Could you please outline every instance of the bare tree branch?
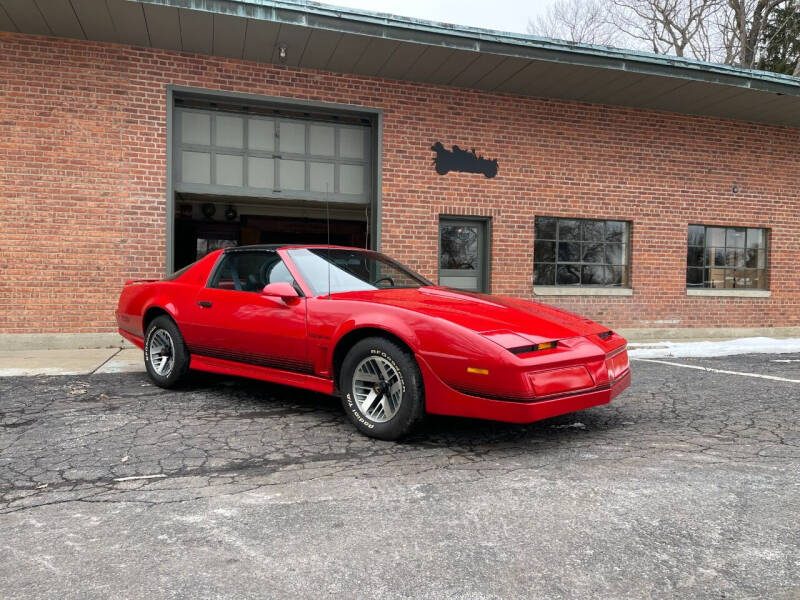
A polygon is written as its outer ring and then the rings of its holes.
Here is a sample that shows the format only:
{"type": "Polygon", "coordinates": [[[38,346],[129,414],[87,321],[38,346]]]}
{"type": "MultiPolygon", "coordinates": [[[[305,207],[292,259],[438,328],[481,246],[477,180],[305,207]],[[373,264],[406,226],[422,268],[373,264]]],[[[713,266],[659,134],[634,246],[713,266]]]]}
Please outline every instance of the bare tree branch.
{"type": "Polygon", "coordinates": [[[556,0],[543,15],[538,16],[535,20],[529,20],[528,27],[529,33],[555,39],[561,39],[581,43],[600,45],[616,45],[620,39],[619,33],[613,25],[607,18],[606,0],[556,0]]]}
{"type": "MultiPolygon", "coordinates": [[[[592,44],[617,45],[628,48],[647,50],[660,54],[672,54],[712,62],[718,62],[752,68],[758,63],[760,49],[765,45],[763,34],[774,12],[795,0],[555,0],[546,12],[528,25],[529,32],[548,37],[592,44]]],[[[795,76],[800,76],[799,68],[795,70],[795,76]]]]}
{"type": "Polygon", "coordinates": [[[607,0],[612,4],[611,21],[630,37],[645,42],[657,53],[681,56],[690,55],[696,58],[707,60],[711,58],[712,39],[707,24],[717,12],[721,10],[724,0],[607,0]]]}

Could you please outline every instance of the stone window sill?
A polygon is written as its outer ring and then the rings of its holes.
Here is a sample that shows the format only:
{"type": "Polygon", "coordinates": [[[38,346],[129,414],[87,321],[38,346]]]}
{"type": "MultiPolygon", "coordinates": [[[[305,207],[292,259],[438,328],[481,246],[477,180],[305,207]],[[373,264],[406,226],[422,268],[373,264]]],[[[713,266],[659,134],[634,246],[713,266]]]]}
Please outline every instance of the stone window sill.
{"type": "Polygon", "coordinates": [[[686,293],[687,296],[725,297],[740,297],[763,298],[767,298],[771,296],[771,290],[745,289],[727,289],[687,288],[686,293]]]}
{"type": "Polygon", "coordinates": [[[612,287],[605,288],[601,287],[556,286],[534,286],[534,295],[539,296],[632,296],[634,291],[630,288],[612,287]]]}

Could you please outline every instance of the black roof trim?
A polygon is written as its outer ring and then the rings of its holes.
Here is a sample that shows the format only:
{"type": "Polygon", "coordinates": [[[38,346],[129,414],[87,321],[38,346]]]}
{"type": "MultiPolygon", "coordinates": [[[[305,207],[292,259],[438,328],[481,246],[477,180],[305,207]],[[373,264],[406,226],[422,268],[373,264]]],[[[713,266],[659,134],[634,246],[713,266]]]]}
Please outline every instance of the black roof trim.
{"type": "Polygon", "coordinates": [[[255,245],[240,246],[225,248],[223,253],[230,253],[252,251],[276,251],[279,249],[286,247],[300,246],[300,244],[253,244],[255,245]]]}

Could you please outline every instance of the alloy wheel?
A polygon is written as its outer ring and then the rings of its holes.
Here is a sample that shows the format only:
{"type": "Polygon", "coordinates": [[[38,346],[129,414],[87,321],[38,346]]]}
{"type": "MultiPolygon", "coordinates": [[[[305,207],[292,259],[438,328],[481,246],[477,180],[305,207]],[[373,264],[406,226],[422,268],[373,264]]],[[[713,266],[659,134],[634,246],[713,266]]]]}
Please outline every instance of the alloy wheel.
{"type": "Polygon", "coordinates": [[[173,341],[171,336],[165,329],[157,329],[151,336],[148,347],[151,366],[157,375],[166,376],[171,372],[175,358],[175,350],[173,341]]]}
{"type": "Polygon", "coordinates": [[[390,420],[398,411],[402,400],[403,388],[401,377],[395,366],[389,361],[379,356],[371,356],[362,360],[356,367],[352,382],[352,393],[360,412],[368,419],[373,422],[382,423],[390,420]]]}

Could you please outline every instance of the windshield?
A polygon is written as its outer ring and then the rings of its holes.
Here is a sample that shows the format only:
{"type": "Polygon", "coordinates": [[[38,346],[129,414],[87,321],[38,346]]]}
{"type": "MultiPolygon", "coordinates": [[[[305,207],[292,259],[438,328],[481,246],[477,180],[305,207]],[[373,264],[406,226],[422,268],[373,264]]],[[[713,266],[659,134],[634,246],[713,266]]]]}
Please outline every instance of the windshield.
{"type": "Polygon", "coordinates": [[[376,252],[331,248],[300,248],[287,251],[290,257],[315,296],[331,293],[382,289],[415,288],[432,285],[429,281],[376,252]],[[330,277],[330,291],[327,285],[330,277]]]}

